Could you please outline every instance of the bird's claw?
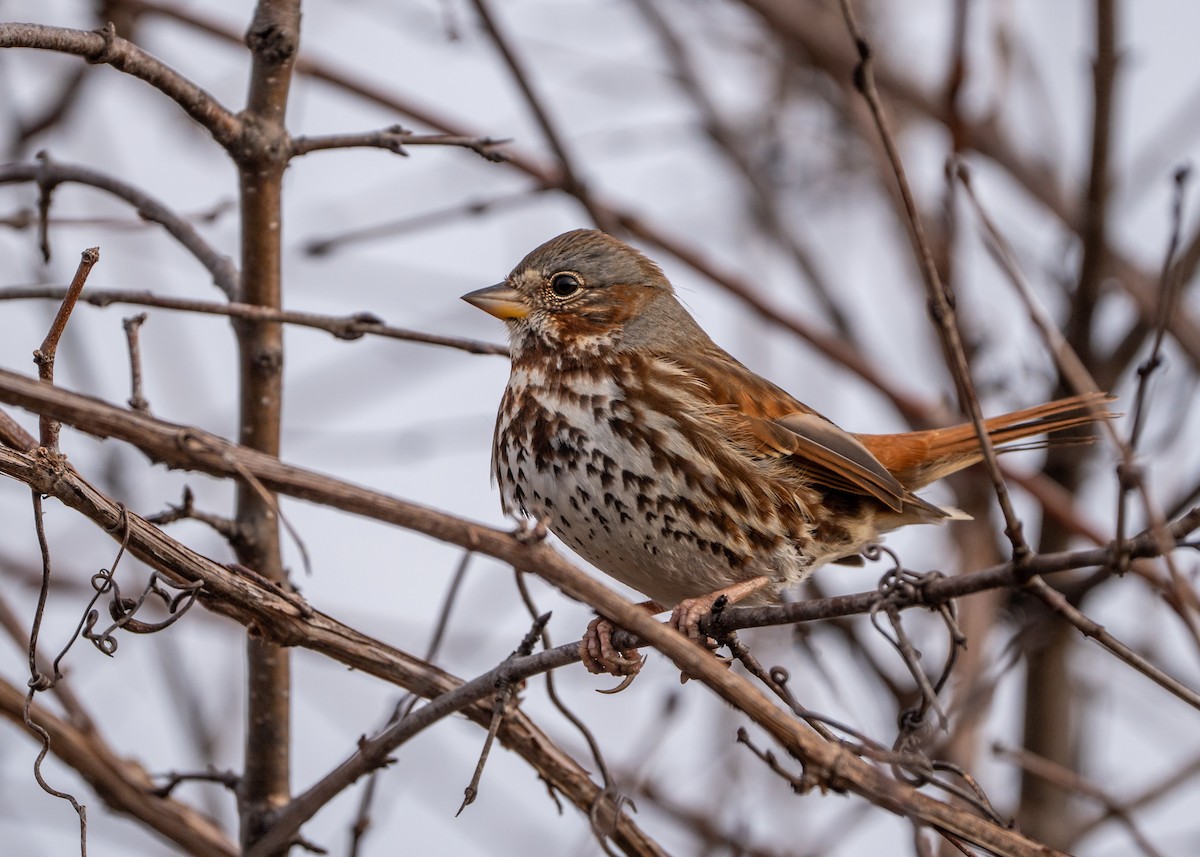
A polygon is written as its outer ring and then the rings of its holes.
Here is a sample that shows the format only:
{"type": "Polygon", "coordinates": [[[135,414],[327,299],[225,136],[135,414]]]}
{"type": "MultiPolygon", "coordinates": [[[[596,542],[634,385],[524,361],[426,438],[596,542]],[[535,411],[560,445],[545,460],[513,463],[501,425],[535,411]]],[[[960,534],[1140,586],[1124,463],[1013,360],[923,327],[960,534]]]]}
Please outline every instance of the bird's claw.
{"type": "MultiPolygon", "coordinates": [[[[646,658],[640,655],[636,649],[617,650],[612,644],[611,637],[616,628],[612,623],[602,617],[597,617],[590,622],[579,647],[580,657],[585,667],[593,674],[609,674],[620,677],[626,677],[630,680],[639,673],[646,658]]],[[[626,680],[614,690],[601,692],[616,693],[629,685],[626,680]]]]}
{"type": "MultiPolygon", "coordinates": [[[[640,665],[637,671],[633,672],[625,676],[622,680],[616,687],[609,689],[596,689],[597,693],[608,695],[619,693],[629,687],[640,672],[640,665]]],[[[646,656],[642,656],[641,660],[644,663],[646,656]]]]}

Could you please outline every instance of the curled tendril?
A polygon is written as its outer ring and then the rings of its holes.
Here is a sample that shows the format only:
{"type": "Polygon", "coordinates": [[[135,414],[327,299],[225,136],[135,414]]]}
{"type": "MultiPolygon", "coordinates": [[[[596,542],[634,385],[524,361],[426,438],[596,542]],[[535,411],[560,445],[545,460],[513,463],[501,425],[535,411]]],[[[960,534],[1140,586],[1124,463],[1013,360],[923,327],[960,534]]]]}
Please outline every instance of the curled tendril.
{"type": "Polygon", "coordinates": [[[98,591],[98,596],[111,591],[113,596],[109,604],[109,612],[113,622],[97,634],[95,629],[100,613],[94,609],[89,610],[82,633],[85,638],[89,640],[103,653],[110,656],[116,651],[119,642],[113,635],[119,628],[132,633],[147,634],[163,630],[176,622],[193,604],[202,584],[197,582],[175,586],[175,591],[163,585],[162,576],[154,571],[137,599],[124,596],[111,573],[103,570],[92,578],[93,585],[98,591]],[[134,618],[152,594],[166,607],[168,617],[158,622],[147,622],[134,618]]]}
{"type": "Polygon", "coordinates": [[[873,562],[880,561],[885,554],[891,558],[895,566],[899,568],[901,564],[897,554],[894,551],[879,543],[871,543],[864,546],[860,552],[866,560],[873,562]]]}
{"type": "Polygon", "coordinates": [[[133,633],[153,633],[167,628],[181,617],[193,604],[203,582],[172,584],[173,589],[163,585],[160,572],[154,571],[137,599],[123,596],[115,577],[116,571],[126,551],[131,528],[127,509],[122,504],[118,520],[111,531],[122,531],[121,546],[110,568],[103,568],[91,577],[90,582],[94,592],[72,638],[52,663],[55,676],[60,675],[59,666],[77,638],[89,639],[104,655],[113,656],[119,645],[113,633],[121,628],[133,633]],[[152,594],[163,603],[169,615],[163,621],[151,623],[133,618],[152,594]],[[113,596],[108,609],[113,622],[99,632],[95,631],[100,615],[95,604],[109,593],[113,596]]]}
{"type": "MultiPolygon", "coordinates": [[[[60,665],[76,641],[94,626],[98,613],[94,608],[96,603],[102,596],[115,587],[115,572],[126,551],[131,530],[128,509],[121,503],[117,521],[108,531],[114,533],[120,530],[122,534],[120,547],[110,569],[103,569],[91,578],[91,583],[95,593],[89,601],[84,613],[74,633],[53,662],[53,671],[56,678],[61,676],[60,665]]],[[[115,649],[115,643],[111,650],[100,649],[110,656],[115,649]]]]}
{"type": "Polygon", "coordinates": [[[947,721],[946,715],[938,703],[938,696],[948,680],[957,660],[959,648],[966,646],[966,639],[957,623],[957,607],[952,601],[930,607],[941,618],[950,638],[946,660],[936,681],[931,682],[920,666],[921,654],[906,636],[900,621],[900,608],[926,603],[922,592],[930,583],[945,576],[939,571],[920,573],[905,569],[896,553],[878,544],[871,544],[861,551],[868,560],[879,561],[886,555],[893,564],[880,578],[877,587],[880,598],[870,607],[869,616],[873,626],[901,655],[921,692],[919,704],[901,712],[898,721],[899,732],[895,747],[910,749],[921,744],[921,736],[927,725],[927,715],[931,709],[937,713],[940,725],[944,728],[947,721]],[[885,628],[879,614],[886,614],[891,628],[885,628]]]}

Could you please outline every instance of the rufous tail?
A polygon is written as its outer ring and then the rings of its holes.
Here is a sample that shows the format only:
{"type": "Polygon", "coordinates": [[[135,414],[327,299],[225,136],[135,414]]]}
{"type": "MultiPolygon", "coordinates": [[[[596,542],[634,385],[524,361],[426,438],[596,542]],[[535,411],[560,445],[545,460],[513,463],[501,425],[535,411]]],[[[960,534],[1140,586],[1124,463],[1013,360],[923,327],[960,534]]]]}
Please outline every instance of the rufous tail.
{"type": "MultiPolygon", "coordinates": [[[[898,434],[855,436],[908,490],[916,490],[983,459],[974,425],[968,423],[945,428],[898,434]]],[[[999,452],[1045,447],[1054,445],[1091,442],[1091,436],[1051,438],[1029,444],[1013,444],[1025,438],[1092,424],[1115,416],[1105,407],[1114,397],[1097,392],[1077,395],[987,419],[984,424],[993,443],[999,452]]]]}

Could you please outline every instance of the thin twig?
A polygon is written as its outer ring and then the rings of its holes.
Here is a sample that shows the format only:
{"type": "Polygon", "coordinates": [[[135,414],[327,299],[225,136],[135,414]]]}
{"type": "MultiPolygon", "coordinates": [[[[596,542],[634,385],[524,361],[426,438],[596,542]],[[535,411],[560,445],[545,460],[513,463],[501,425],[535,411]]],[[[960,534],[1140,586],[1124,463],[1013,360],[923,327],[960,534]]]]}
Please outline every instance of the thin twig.
{"type": "MultiPolygon", "coordinates": [[[[1098,385],[1080,356],[1062,334],[1053,320],[1037,300],[1015,257],[1011,247],[982,206],[972,187],[969,171],[960,163],[957,173],[988,239],[988,247],[1025,304],[1026,309],[1051,353],[1065,382],[1079,393],[1098,390],[1098,385]]],[[[1136,488],[1141,498],[1145,517],[1155,531],[1160,532],[1165,546],[1172,540],[1166,533],[1166,517],[1147,486],[1133,444],[1121,438],[1111,420],[1096,420],[1119,454],[1118,481],[1121,490],[1117,510],[1117,529],[1113,569],[1122,573],[1128,566],[1130,558],[1124,555],[1126,516],[1124,497],[1127,491],[1136,488]]],[[[1164,266],[1159,321],[1169,316],[1174,279],[1171,275],[1177,225],[1182,214],[1182,184],[1187,175],[1177,175],[1176,224],[1164,266]]],[[[1163,559],[1177,588],[1183,586],[1183,579],[1168,552],[1164,550],[1163,559]]],[[[1144,365],[1149,369],[1140,375],[1139,397],[1143,394],[1149,374],[1157,363],[1157,351],[1152,351],[1152,359],[1144,365]]],[[[1179,616],[1195,630],[1195,619],[1184,610],[1179,616]]],[[[1159,326],[1159,338],[1165,328],[1159,326]]]]}
{"type": "Polygon", "coordinates": [[[169,505],[166,511],[153,515],[146,516],[146,521],[157,526],[163,526],[181,520],[195,520],[208,526],[232,544],[236,540],[243,537],[235,521],[227,517],[206,513],[196,509],[194,505],[194,495],[190,487],[184,485],[181,501],[177,506],[169,505]]]}
{"type": "MultiPolygon", "coordinates": [[[[465,808],[473,803],[477,797],[481,777],[502,720],[516,690],[513,680],[502,674],[497,681],[493,704],[492,717],[477,764],[470,782],[464,791],[464,798],[455,816],[459,816],[465,808]]],[[[551,616],[549,611],[535,618],[532,626],[518,647],[509,657],[510,661],[522,657],[528,657],[544,631],[551,616]]]]}
{"type": "MultiPolygon", "coordinates": [[[[608,766],[598,742],[593,733],[586,725],[565,703],[558,694],[552,673],[546,673],[547,694],[553,704],[559,711],[580,733],[587,744],[599,772],[606,791],[611,791],[615,785],[608,766]]],[[[514,579],[519,595],[531,618],[541,615],[534,602],[524,579],[525,572],[514,569],[514,579]]],[[[543,627],[542,640],[544,649],[549,650],[553,648],[548,630],[543,627]]]]}
{"type": "MultiPolygon", "coordinates": [[[[1076,199],[1063,191],[1068,184],[1038,148],[1027,146],[1004,122],[999,111],[994,108],[980,111],[981,117],[963,129],[962,138],[968,149],[991,161],[1034,201],[1054,217],[1067,230],[1079,234],[1082,227],[1076,199]]],[[[774,0],[742,0],[742,4],[753,10],[793,50],[797,61],[840,82],[850,76],[858,59],[853,50],[844,47],[831,21],[808,5],[774,0]]],[[[952,123],[943,97],[927,92],[900,63],[889,64],[876,57],[878,86],[908,113],[946,128],[952,123]]],[[[1111,280],[1133,299],[1143,317],[1152,318],[1157,310],[1156,282],[1128,258],[1110,247],[1111,280]]],[[[1193,314],[1181,310],[1171,319],[1170,330],[1193,365],[1200,365],[1200,327],[1193,314]]],[[[1200,260],[1200,234],[1190,248],[1195,251],[1184,270],[1192,270],[1200,260]]]]}
{"type": "Polygon", "coordinates": [[[117,35],[111,23],[101,29],[90,32],[38,24],[0,23],[0,48],[21,47],[74,54],[93,64],[105,64],[142,80],[172,99],[195,121],[210,132],[218,143],[228,148],[236,145],[241,136],[243,128],[239,115],[225,108],[209,93],[138,47],[117,35]]]}
{"type": "Polygon", "coordinates": [[[999,468],[994,447],[986,429],[958,328],[950,289],[939,276],[889,123],[884,113],[874,79],[872,49],[859,27],[849,0],[840,0],[843,16],[858,53],[859,62],[854,71],[854,84],[868,105],[896,179],[905,210],[917,260],[927,291],[929,311],[940,336],[958,392],[960,408],[970,419],[976,430],[982,456],[1006,522],[1005,533],[1011,543],[1013,559],[1019,562],[1033,553],[1024,537],[1022,524],[1013,509],[1004,478],[999,468]]]}
{"type": "Polygon", "coordinates": [[[319,136],[303,136],[292,138],[291,153],[293,157],[304,155],[315,151],[361,147],[382,148],[402,156],[408,156],[405,146],[444,146],[465,148],[475,152],[490,162],[501,162],[506,159],[500,148],[511,141],[490,138],[443,134],[418,134],[399,125],[393,125],[383,130],[356,134],[343,134],[319,136]]]}
{"type": "Polygon", "coordinates": [[[227,770],[222,771],[209,766],[205,771],[193,772],[174,772],[164,775],[164,783],[153,791],[157,797],[168,797],[178,785],[188,782],[210,782],[220,784],[233,793],[236,789],[240,779],[235,772],[227,770]]]}
{"type": "Polygon", "coordinates": [[[140,313],[134,316],[123,319],[123,327],[127,338],[131,375],[131,395],[127,402],[133,410],[145,412],[149,410],[149,404],[143,394],[140,347],[140,327],[148,318],[147,313],[140,313]]]}
{"type": "MultiPolygon", "coordinates": [[[[48,225],[55,226],[82,227],[101,227],[108,231],[142,232],[156,228],[156,224],[140,217],[100,216],[71,216],[66,214],[47,218],[48,225]]],[[[228,213],[234,209],[234,203],[228,199],[221,199],[208,207],[184,213],[180,215],[184,220],[209,225],[215,224],[221,216],[228,213]]],[[[17,231],[24,230],[37,225],[38,218],[34,212],[26,208],[19,208],[11,215],[0,218],[0,225],[17,231]]]]}
{"type": "Polygon", "coordinates": [[[345,245],[384,238],[391,238],[457,222],[461,219],[506,210],[536,201],[551,190],[544,186],[536,186],[512,192],[431,209],[412,215],[363,227],[349,229],[318,238],[311,238],[303,242],[303,252],[313,256],[325,256],[345,245]]]}
{"type": "Polygon", "coordinates": [[[1162,364],[1161,354],[1168,323],[1176,305],[1181,287],[1181,279],[1174,263],[1178,250],[1184,215],[1183,209],[1186,190],[1191,170],[1185,166],[1177,169],[1174,176],[1174,192],[1171,216],[1171,231],[1160,275],[1160,302],[1150,353],[1137,370],[1138,382],[1135,394],[1128,440],[1129,460],[1119,473],[1121,491],[1119,497],[1117,535],[1118,542],[1125,537],[1126,497],[1129,491],[1144,484],[1142,475],[1132,460],[1140,441],[1148,411],[1147,404],[1151,377],[1162,364]]]}
{"type": "MultiPolygon", "coordinates": [[[[39,378],[46,383],[54,383],[54,363],[58,346],[80,293],[84,287],[89,273],[99,259],[99,247],[93,247],[82,252],[80,262],[71,284],[61,302],[55,317],[40,347],[34,351],[34,362],[38,365],[39,378]]],[[[52,453],[57,453],[60,427],[58,422],[43,416],[40,420],[40,439],[42,446],[52,453]]]]}
{"type": "Polygon", "coordinates": [[[575,164],[562,136],[551,119],[549,109],[536,91],[530,76],[526,71],[523,63],[492,11],[488,0],[471,0],[486,30],[507,66],[556,158],[561,175],[560,181],[564,189],[574,193],[587,210],[595,225],[606,232],[614,232],[618,221],[605,208],[596,204],[585,190],[581,172],[575,164]]]}
{"type": "Polygon", "coordinates": [[[837,303],[832,285],[818,267],[815,257],[790,226],[791,220],[783,214],[779,185],[766,170],[754,163],[748,150],[750,140],[758,141],[756,136],[744,128],[744,119],[736,123],[726,120],[707,91],[684,44],[662,6],[652,0],[637,0],[635,5],[657,36],[679,83],[698,111],[700,127],[742,179],[748,192],[749,202],[758,221],[791,258],[806,284],[836,330],[847,342],[859,346],[861,342],[851,316],[837,303]]]}
{"type": "Polygon", "coordinates": [[[16,164],[0,165],[0,184],[35,181],[50,188],[65,183],[76,183],[98,188],[123,200],[133,207],[142,219],[159,224],[203,265],[212,276],[214,282],[230,300],[237,300],[240,292],[240,275],[236,266],[229,257],[219,252],[202,238],[196,227],[160,201],[130,184],[90,168],[56,162],[43,153],[34,164],[16,164]]]}
{"type": "Polygon", "coordinates": [[[1078,629],[1084,635],[1093,639],[1130,666],[1193,707],[1200,711],[1200,692],[1193,690],[1150,663],[1112,635],[1103,627],[1072,606],[1062,594],[1048,585],[1040,576],[1036,576],[1026,583],[1026,588],[1042,600],[1056,613],[1078,629]]]}
{"type": "MultiPolygon", "coordinates": [[[[611,853],[610,842],[622,809],[632,803],[628,796],[619,789],[612,775],[599,743],[591,729],[567,706],[558,693],[553,671],[546,671],[545,676],[547,695],[551,702],[583,737],[599,772],[603,786],[588,814],[591,828],[605,854],[611,853]]],[[[520,597],[532,619],[539,616],[540,612],[534,603],[525,580],[525,573],[514,567],[514,578],[520,597]]],[[[549,631],[544,627],[541,634],[543,647],[546,651],[553,649],[549,631]]]]}
{"type": "MultiPolygon", "coordinates": [[[[327,331],[337,338],[350,341],[369,335],[454,348],[476,354],[509,355],[507,347],[464,338],[446,337],[387,325],[375,314],[364,312],[343,316],[330,316],[296,311],[282,310],[236,302],[220,303],[160,296],[147,291],[123,290],[89,290],[79,301],[98,307],[119,303],[222,316],[238,319],[277,322],[327,331]]],[[[0,300],[33,299],[60,299],[68,291],[61,287],[46,286],[0,287],[0,300]]]]}
{"type": "MultiPolygon", "coordinates": [[[[357,751],[311,787],[297,796],[285,807],[278,810],[270,830],[246,853],[245,857],[265,857],[286,843],[302,824],[333,797],[364,774],[390,763],[392,752],[411,738],[448,716],[489,695],[495,695],[498,687],[505,684],[512,685],[532,674],[528,668],[541,666],[545,658],[514,653],[494,668],[448,692],[436,697],[401,720],[390,725],[373,737],[360,739],[357,751]]],[[[560,657],[560,663],[578,659],[577,648],[564,659],[560,657]]]]}

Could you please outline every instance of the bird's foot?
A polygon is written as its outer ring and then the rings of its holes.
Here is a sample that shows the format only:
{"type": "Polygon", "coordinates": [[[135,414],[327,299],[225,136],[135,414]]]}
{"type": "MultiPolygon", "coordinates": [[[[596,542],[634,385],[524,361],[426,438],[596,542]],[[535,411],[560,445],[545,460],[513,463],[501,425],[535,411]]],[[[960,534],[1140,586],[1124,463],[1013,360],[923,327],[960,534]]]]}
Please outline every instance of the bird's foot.
{"type": "MultiPolygon", "coordinates": [[[[668,623],[690,640],[714,652],[721,645],[719,641],[702,633],[699,627],[704,619],[717,614],[727,606],[738,602],[769,585],[773,581],[765,576],[759,576],[730,585],[724,588],[698,597],[686,599],[678,603],[673,610],[668,623]]],[[[732,660],[717,657],[727,667],[731,665],[732,660]]],[[[681,676],[681,683],[686,681],[691,677],[684,672],[681,676]]]]}
{"type": "MultiPolygon", "coordinates": [[[[725,597],[723,593],[718,592],[685,600],[676,605],[667,623],[690,640],[713,652],[719,647],[719,641],[700,632],[700,622],[712,614],[714,605],[725,597]]],[[[685,672],[680,673],[680,684],[685,683],[694,677],[685,672]]]]}
{"type": "Polygon", "coordinates": [[[726,596],[721,592],[715,592],[702,596],[683,600],[676,605],[667,623],[693,642],[699,643],[710,649],[715,649],[717,645],[716,641],[701,634],[700,625],[703,620],[712,614],[714,605],[726,596]]]}
{"type": "Polygon", "coordinates": [[[688,638],[711,649],[715,649],[718,645],[708,637],[702,638],[699,625],[705,618],[727,606],[735,604],[771,584],[773,580],[766,576],[757,576],[703,595],[683,600],[676,605],[672,612],[669,623],[688,638]]]}
{"type": "MultiPolygon", "coordinates": [[[[580,657],[585,667],[593,674],[608,674],[631,679],[639,673],[645,661],[636,648],[619,650],[613,646],[611,636],[617,628],[609,621],[600,616],[590,621],[579,647],[580,657]]],[[[624,689],[629,683],[624,681],[616,690],[624,689]]]]}

